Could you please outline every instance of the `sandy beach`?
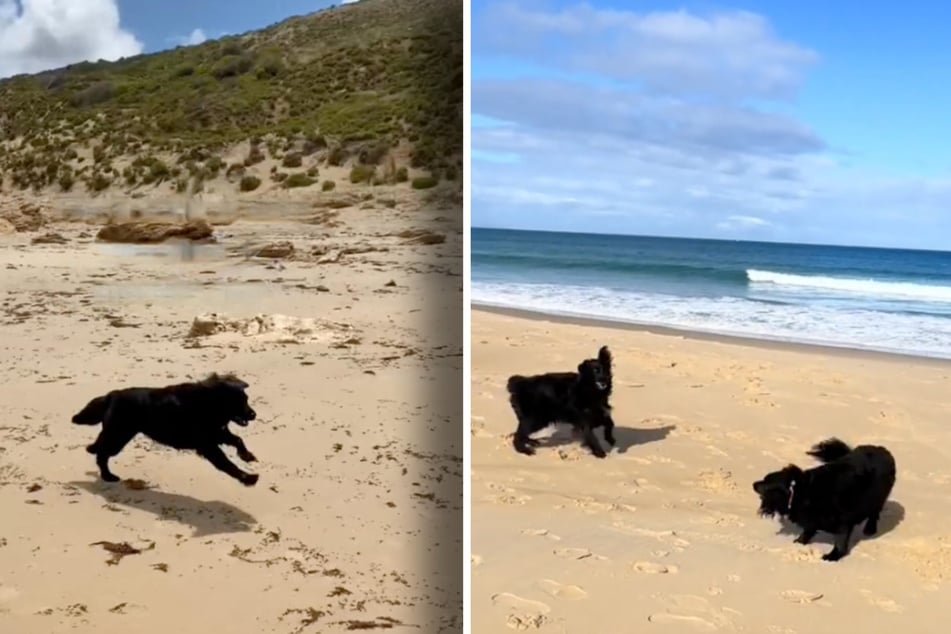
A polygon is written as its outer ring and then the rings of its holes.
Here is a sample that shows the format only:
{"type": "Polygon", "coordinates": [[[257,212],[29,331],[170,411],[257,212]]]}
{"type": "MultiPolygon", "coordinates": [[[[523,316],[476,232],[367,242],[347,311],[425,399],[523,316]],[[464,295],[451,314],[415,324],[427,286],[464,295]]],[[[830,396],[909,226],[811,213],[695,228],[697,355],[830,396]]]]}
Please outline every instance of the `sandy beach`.
{"type": "Polygon", "coordinates": [[[377,188],[370,197],[341,194],[339,204],[318,209],[309,201],[234,202],[232,218],[216,218],[216,244],[194,246],[189,260],[182,245],[134,246],[96,242],[97,225],[55,220],[38,229],[0,234],[0,384],[5,408],[0,438],[0,630],[12,634],[162,632],[306,633],[388,628],[400,623],[421,632],[461,632],[461,367],[462,213],[456,204],[425,203],[404,189],[377,188]],[[232,371],[245,380],[258,420],[238,432],[260,461],[248,467],[262,476],[256,488],[245,488],[194,455],[159,447],[141,436],[111,463],[124,482],[109,485],[98,480],[93,457],[83,451],[98,429],[72,425],[69,418],[91,398],[125,385],[158,386],[201,378],[213,371],[232,371]],[[267,244],[278,246],[254,257],[267,244]]]}
{"type": "Polygon", "coordinates": [[[907,357],[706,337],[476,309],[472,319],[472,631],[478,634],[523,630],[559,633],[739,631],[814,634],[825,632],[941,632],[947,628],[943,617],[951,571],[951,504],[947,492],[951,479],[951,407],[946,396],[951,363],[907,357]],[[816,463],[803,452],[831,435],[852,444],[883,443],[896,455],[899,477],[875,538],[855,540],[850,556],[833,565],[820,559],[831,547],[831,536],[820,534],[809,547],[792,543],[796,535],[777,521],[758,517],[753,480],[792,461],[806,468],[816,463]],[[609,345],[615,356],[614,406],[618,446],[603,460],[597,460],[559,428],[532,458],[514,453],[509,436],[516,426],[504,387],[508,375],[574,369],[582,359],[594,356],[602,344],[609,345]]]}

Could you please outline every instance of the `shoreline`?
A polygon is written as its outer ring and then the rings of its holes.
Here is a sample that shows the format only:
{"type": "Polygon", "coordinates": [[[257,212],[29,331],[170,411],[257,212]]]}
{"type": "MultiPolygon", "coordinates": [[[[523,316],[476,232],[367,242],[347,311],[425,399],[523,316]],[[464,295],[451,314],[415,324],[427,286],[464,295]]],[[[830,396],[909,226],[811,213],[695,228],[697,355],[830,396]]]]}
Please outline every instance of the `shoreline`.
{"type": "Polygon", "coordinates": [[[951,359],[925,356],[912,353],[893,352],[823,344],[775,340],[739,335],[720,334],[670,326],[663,326],[634,322],[625,322],[595,317],[584,317],[552,314],[533,310],[495,306],[472,301],[469,308],[473,312],[480,312],[535,321],[547,321],[557,324],[604,328],[692,340],[770,350],[816,354],[859,360],[902,362],[951,368],[951,359]]]}

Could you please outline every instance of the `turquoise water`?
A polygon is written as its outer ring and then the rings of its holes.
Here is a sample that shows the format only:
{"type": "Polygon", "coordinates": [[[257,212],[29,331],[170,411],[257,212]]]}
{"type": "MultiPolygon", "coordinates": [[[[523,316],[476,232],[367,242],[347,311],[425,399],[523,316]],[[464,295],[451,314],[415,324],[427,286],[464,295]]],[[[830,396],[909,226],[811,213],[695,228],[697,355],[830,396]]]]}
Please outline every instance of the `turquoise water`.
{"type": "Polygon", "coordinates": [[[473,228],[472,233],[472,300],[480,304],[642,324],[659,325],[715,333],[951,358],[951,253],[871,248],[520,231],[473,228]]]}

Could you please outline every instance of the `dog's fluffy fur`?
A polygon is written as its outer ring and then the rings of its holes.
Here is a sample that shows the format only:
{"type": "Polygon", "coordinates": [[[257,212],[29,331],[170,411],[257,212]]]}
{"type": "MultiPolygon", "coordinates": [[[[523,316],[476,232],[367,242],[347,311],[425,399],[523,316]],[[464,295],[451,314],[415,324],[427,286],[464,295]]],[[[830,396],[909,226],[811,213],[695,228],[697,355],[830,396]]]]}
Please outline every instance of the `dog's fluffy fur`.
{"type": "Polygon", "coordinates": [[[847,555],[853,528],[864,520],[863,534],[870,536],[877,532],[879,517],[896,480],[896,465],[892,455],[885,447],[865,445],[852,449],[839,439],[832,438],[815,445],[807,454],[821,461],[821,465],[805,471],[792,464],[779,471],[773,472],[753,484],[753,489],[760,497],[760,514],[764,516],[783,516],[803,530],[795,542],[807,545],[819,530],[835,534],[834,548],[822,557],[827,561],[837,561],[847,555]]]}
{"type": "Polygon", "coordinates": [[[612,446],[616,443],[613,433],[614,426],[609,399],[612,389],[612,356],[606,345],[599,349],[597,358],[587,359],[580,363],[576,372],[549,373],[530,376],[515,375],[508,378],[507,387],[511,405],[518,419],[518,426],[513,438],[513,445],[516,451],[531,456],[539,442],[529,435],[557,422],[569,423],[581,434],[583,443],[600,459],[607,455],[592,431],[598,427],[604,427],[604,439],[612,446]]]}
{"type": "Polygon", "coordinates": [[[95,456],[102,479],[114,483],[120,479],[109,470],[108,460],[115,456],[140,432],[157,442],[180,450],[194,450],[220,470],[248,486],[256,484],[259,476],[242,470],[229,460],[219,445],[236,447],[239,458],[248,463],[257,459],[247,448],[242,439],[227,429],[230,421],[245,427],[257,414],[249,405],[245,390],[249,385],[233,375],[213,374],[201,381],[183,383],[160,388],[133,387],[115,390],[94,399],[71,419],[75,425],[103,425],[96,440],[85,449],[95,456]]]}

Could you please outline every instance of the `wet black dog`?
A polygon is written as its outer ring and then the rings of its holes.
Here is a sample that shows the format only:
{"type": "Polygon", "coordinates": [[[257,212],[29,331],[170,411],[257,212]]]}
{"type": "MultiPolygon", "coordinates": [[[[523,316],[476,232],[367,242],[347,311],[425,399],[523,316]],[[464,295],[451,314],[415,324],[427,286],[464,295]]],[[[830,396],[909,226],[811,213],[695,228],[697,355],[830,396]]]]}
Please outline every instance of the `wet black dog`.
{"type": "Polygon", "coordinates": [[[612,356],[607,346],[600,348],[597,359],[586,359],[578,367],[577,372],[549,373],[531,376],[514,375],[509,378],[507,384],[511,405],[518,419],[518,426],[513,438],[513,445],[516,451],[528,455],[534,455],[534,447],[539,445],[539,441],[532,439],[530,435],[554,423],[561,422],[571,424],[575,431],[580,431],[583,443],[596,457],[603,458],[607,456],[593,432],[593,428],[604,427],[604,439],[613,447],[616,443],[613,433],[614,425],[608,401],[612,390],[612,356]]]}
{"type": "Polygon", "coordinates": [[[220,470],[248,486],[255,485],[260,476],[243,471],[228,459],[219,446],[228,445],[237,449],[238,456],[247,463],[257,459],[247,448],[242,439],[227,429],[230,421],[245,427],[257,414],[249,405],[245,389],[250,385],[234,376],[213,374],[202,381],[183,383],[160,388],[135,387],[115,390],[94,399],[72,418],[73,423],[81,425],[95,425],[101,422],[103,426],[96,440],[85,449],[95,455],[102,479],[114,483],[120,479],[109,470],[108,459],[117,455],[140,432],[157,442],[181,450],[194,450],[220,470]]]}
{"type": "Polygon", "coordinates": [[[805,471],[794,465],[790,465],[779,471],[773,472],[753,484],[753,489],[760,497],[760,514],[764,516],[778,515],[787,518],[803,530],[795,542],[807,545],[819,530],[835,534],[834,549],[822,557],[827,561],[837,561],[847,555],[853,528],[864,520],[863,534],[870,536],[877,532],[879,517],[896,480],[896,465],[892,455],[885,447],[864,445],[852,449],[840,440],[832,438],[818,444],[807,453],[825,464],[805,471]]]}

